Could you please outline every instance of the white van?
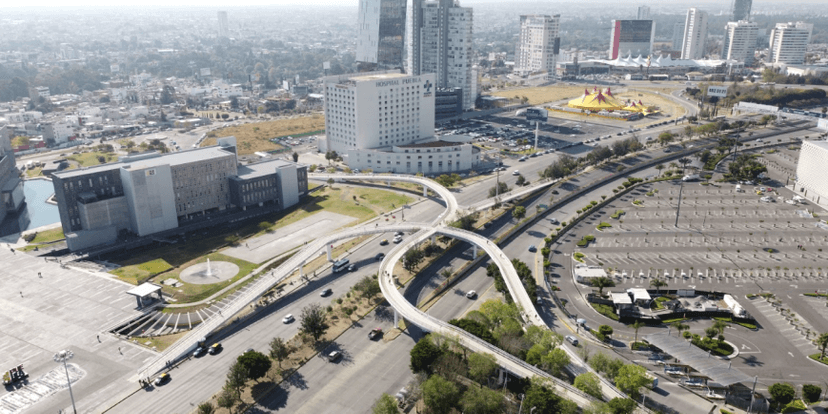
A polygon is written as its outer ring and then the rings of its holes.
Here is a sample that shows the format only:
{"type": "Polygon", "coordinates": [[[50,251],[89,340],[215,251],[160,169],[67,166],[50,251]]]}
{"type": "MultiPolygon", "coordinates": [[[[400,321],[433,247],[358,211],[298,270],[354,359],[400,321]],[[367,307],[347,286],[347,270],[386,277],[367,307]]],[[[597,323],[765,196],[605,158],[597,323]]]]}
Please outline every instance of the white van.
{"type": "Polygon", "coordinates": [[[742,187],[741,189],[741,185],[737,184],[735,188],[735,191],[738,192],[743,192],[742,187]]]}

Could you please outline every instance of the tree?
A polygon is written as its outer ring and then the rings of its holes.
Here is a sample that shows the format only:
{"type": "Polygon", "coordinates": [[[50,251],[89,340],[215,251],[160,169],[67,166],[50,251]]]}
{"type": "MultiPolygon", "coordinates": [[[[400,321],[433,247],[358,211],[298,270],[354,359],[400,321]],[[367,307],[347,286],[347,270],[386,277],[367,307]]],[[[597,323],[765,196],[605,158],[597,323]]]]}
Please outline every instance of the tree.
{"type": "Polygon", "coordinates": [[[197,407],[197,413],[200,414],[214,414],[215,412],[215,407],[209,402],[204,402],[197,407]]]}
{"type": "Polygon", "coordinates": [[[614,281],[608,277],[599,277],[597,278],[592,278],[590,281],[593,287],[599,288],[599,296],[603,296],[603,288],[608,287],[614,287],[615,285],[614,281]]]}
{"type": "Polygon", "coordinates": [[[660,177],[661,171],[665,168],[664,164],[657,164],[655,167],[659,172],[658,176],[659,175],[660,177]]]}
{"type": "Polygon", "coordinates": [[[265,221],[258,223],[258,227],[260,231],[269,231],[272,226],[272,223],[265,221]]]}
{"type": "Polygon", "coordinates": [[[501,392],[487,388],[481,388],[471,387],[461,396],[460,403],[465,413],[484,414],[500,414],[505,412],[504,396],[501,392]]]}
{"type": "Polygon", "coordinates": [[[713,325],[712,323],[712,328],[716,329],[716,330],[719,335],[723,334],[724,330],[727,326],[729,326],[725,321],[719,320],[714,320],[713,325]]]}
{"type": "Polygon", "coordinates": [[[426,336],[421,338],[415,345],[410,352],[410,365],[411,371],[415,373],[422,372],[431,373],[431,364],[443,353],[431,340],[429,335],[426,336]]]}
{"type": "Polygon", "coordinates": [[[229,386],[225,385],[220,393],[217,398],[217,406],[221,408],[225,408],[229,410],[233,407],[238,400],[236,392],[229,386]]]}
{"type": "Polygon", "coordinates": [[[307,306],[302,309],[300,317],[301,321],[301,331],[313,337],[314,341],[318,342],[322,335],[324,335],[328,328],[325,311],[320,305],[314,303],[307,306]]]}
{"type": "Polygon", "coordinates": [[[399,410],[397,406],[397,401],[390,394],[384,393],[377,399],[372,408],[372,414],[398,414],[399,410]]]}
{"type": "Polygon", "coordinates": [[[651,287],[656,287],[657,291],[657,293],[660,293],[660,289],[661,287],[665,287],[668,285],[667,282],[659,278],[655,278],[657,279],[653,279],[649,282],[651,287]]]}
{"type": "Polygon", "coordinates": [[[274,337],[270,343],[270,357],[278,361],[279,368],[281,368],[281,362],[287,359],[293,351],[292,347],[280,337],[274,337]]]}
{"type": "Polygon", "coordinates": [[[652,383],[652,381],[646,374],[646,368],[633,364],[624,364],[618,371],[618,373],[615,377],[615,383],[618,388],[629,395],[634,399],[640,398],[641,393],[641,389],[652,383]]]}
{"type": "Polygon", "coordinates": [[[560,376],[564,368],[571,363],[571,360],[567,353],[561,348],[554,349],[545,356],[541,358],[541,364],[546,370],[546,371],[555,376],[560,376]]]}
{"type": "Polygon", "coordinates": [[[578,389],[596,398],[601,399],[602,397],[602,393],[599,378],[594,373],[586,372],[577,376],[574,381],[574,386],[578,389]]]}
{"type": "Polygon", "coordinates": [[[636,407],[636,403],[634,400],[627,398],[614,398],[608,402],[608,406],[611,414],[632,414],[636,407]]]}
{"type": "Polygon", "coordinates": [[[435,414],[445,414],[450,413],[453,407],[458,403],[460,395],[459,391],[456,385],[439,375],[433,375],[427,380],[423,384],[422,388],[425,405],[435,414]]]}
{"type": "Polygon", "coordinates": [[[823,333],[818,337],[817,342],[821,349],[821,358],[825,358],[825,351],[828,346],[828,333],[823,333]]]}
{"type": "Polygon", "coordinates": [[[678,160],[678,161],[682,166],[682,174],[686,168],[686,165],[690,163],[691,161],[689,158],[683,157],[678,160]]]}
{"type": "Polygon", "coordinates": [[[238,109],[239,107],[239,102],[237,97],[236,96],[232,96],[230,100],[230,105],[232,109],[238,109]]]}
{"type": "Polygon", "coordinates": [[[527,407],[530,412],[533,407],[537,408],[536,412],[543,413],[556,413],[560,411],[561,397],[555,394],[554,391],[546,387],[541,383],[537,381],[532,381],[529,387],[526,390],[522,405],[527,407]]]}
{"type": "Polygon", "coordinates": [[[525,215],[526,211],[525,207],[521,206],[518,206],[513,209],[512,214],[515,219],[518,220],[522,219],[525,215]]]}
{"type": "Polygon", "coordinates": [[[681,336],[682,331],[689,329],[689,326],[680,322],[681,321],[678,321],[671,324],[671,326],[677,330],[679,337],[681,336]]]}
{"type": "Polygon", "coordinates": [[[408,270],[409,272],[413,272],[422,261],[425,257],[424,252],[420,249],[415,248],[407,251],[403,256],[402,260],[404,269],[408,270]]]}
{"type": "Polygon", "coordinates": [[[465,215],[461,217],[456,221],[451,224],[451,226],[462,229],[467,230],[473,230],[474,223],[478,220],[479,214],[477,213],[473,213],[471,214],[465,215]]]}
{"type": "Polygon", "coordinates": [[[598,330],[600,334],[604,335],[604,336],[608,337],[612,335],[614,331],[612,327],[608,325],[601,325],[598,330]]]}
{"type": "Polygon", "coordinates": [[[498,366],[495,358],[492,354],[478,353],[472,353],[468,358],[469,377],[479,383],[482,387],[485,382],[496,370],[498,366]]]}
{"type": "Polygon", "coordinates": [[[234,396],[237,401],[241,398],[241,393],[245,386],[248,376],[247,368],[238,361],[236,361],[231,366],[228,372],[225,386],[236,394],[234,396]]]}
{"type": "Polygon", "coordinates": [[[637,320],[630,326],[634,329],[635,333],[634,343],[637,343],[637,337],[639,329],[643,326],[643,323],[639,320],[637,320]]]}
{"type": "Polygon", "coordinates": [[[339,158],[339,156],[336,151],[327,151],[325,155],[325,159],[328,160],[329,164],[330,166],[333,160],[334,161],[339,158]]]}
{"type": "Polygon", "coordinates": [[[665,145],[673,141],[674,135],[671,133],[666,131],[659,134],[658,138],[659,142],[661,145],[665,145]]]}
{"type": "Polygon", "coordinates": [[[490,330],[483,324],[475,320],[465,319],[453,319],[449,321],[449,323],[492,344],[496,343],[495,339],[490,330]]]}
{"type": "Polygon", "coordinates": [[[354,287],[355,290],[361,292],[361,296],[364,298],[369,299],[373,297],[381,292],[378,279],[372,276],[364,276],[354,287]]]}
{"type": "Polygon", "coordinates": [[[524,176],[521,174],[522,175],[518,175],[518,177],[516,180],[516,185],[521,186],[528,184],[528,183],[524,176]]]}
{"type": "Polygon", "coordinates": [[[713,327],[709,327],[705,329],[705,334],[707,337],[712,339],[712,338],[718,334],[718,330],[713,327]]]}
{"type": "Polygon", "coordinates": [[[292,157],[292,158],[294,162],[298,162],[299,158],[299,154],[297,152],[293,152],[292,157]]]}
{"type": "Polygon", "coordinates": [[[257,351],[250,351],[244,353],[237,358],[237,362],[241,364],[247,372],[247,379],[257,380],[267,374],[272,364],[270,359],[262,353],[257,351]]]}
{"type": "Polygon", "coordinates": [[[791,384],[785,383],[775,383],[768,389],[771,396],[774,402],[780,407],[784,406],[791,402],[796,397],[796,392],[794,388],[791,384]]]}
{"type": "Polygon", "coordinates": [[[336,181],[332,178],[330,178],[327,180],[327,184],[332,188],[333,188],[333,186],[335,182],[336,181]]]}
{"type": "Polygon", "coordinates": [[[497,195],[501,195],[510,191],[511,190],[507,185],[505,182],[498,182],[495,186],[489,189],[488,195],[491,199],[491,197],[495,197],[497,195]]]}

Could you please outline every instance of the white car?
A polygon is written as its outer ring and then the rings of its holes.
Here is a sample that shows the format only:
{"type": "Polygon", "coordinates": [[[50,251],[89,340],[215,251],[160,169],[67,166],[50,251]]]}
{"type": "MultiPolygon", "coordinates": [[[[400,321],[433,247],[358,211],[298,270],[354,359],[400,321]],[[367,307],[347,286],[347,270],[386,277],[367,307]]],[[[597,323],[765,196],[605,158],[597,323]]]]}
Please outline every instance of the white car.
{"type": "Polygon", "coordinates": [[[513,176],[517,176],[520,175],[519,170],[514,170],[512,173],[513,176]]]}
{"type": "Polygon", "coordinates": [[[287,314],[282,320],[284,324],[288,324],[293,322],[295,319],[293,315],[291,314],[287,314]]]}

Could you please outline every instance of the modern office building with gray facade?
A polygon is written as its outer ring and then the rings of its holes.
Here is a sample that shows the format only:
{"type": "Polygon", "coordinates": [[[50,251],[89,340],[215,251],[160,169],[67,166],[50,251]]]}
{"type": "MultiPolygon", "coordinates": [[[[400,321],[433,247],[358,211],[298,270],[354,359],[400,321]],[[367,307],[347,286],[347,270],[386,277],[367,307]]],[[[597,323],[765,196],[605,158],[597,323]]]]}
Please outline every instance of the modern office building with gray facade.
{"type": "Polygon", "coordinates": [[[70,250],[76,251],[116,241],[122,231],[141,237],[178,228],[181,223],[194,217],[232,210],[243,210],[255,206],[283,209],[296,204],[302,196],[307,194],[307,167],[286,161],[274,160],[243,166],[238,165],[234,136],[218,139],[218,145],[170,154],[151,153],[120,158],[119,162],[77,170],[62,171],[53,174],[53,183],[63,230],[70,250]]]}
{"type": "Polygon", "coordinates": [[[11,137],[10,130],[4,127],[0,127],[0,202],[0,223],[2,223],[2,228],[0,228],[0,236],[4,236],[19,231],[20,225],[15,225],[18,220],[10,220],[16,223],[6,223],[6,219],[14,217],[21,211],[25,198],[23,188],[23,180],[19,177],[19,172],[15,164],[15,157],[11,145],[11,137]]]}
{"type": "Polygon", "coordinates": [[[750,21],[750,16],[752,5],[752,0],[732,0],[731,9],[731,21],[737,22],[742,20],[746,21],[750,21]]]}
{"type": "Polygon", "coordinates": [[[363,64],[370,64],[369,69],[390,69],[403,67],[404,43],[406,20],[406,0],[360,0],[359,4],[357,45],[356,50],[356,61],[363,64]]]}

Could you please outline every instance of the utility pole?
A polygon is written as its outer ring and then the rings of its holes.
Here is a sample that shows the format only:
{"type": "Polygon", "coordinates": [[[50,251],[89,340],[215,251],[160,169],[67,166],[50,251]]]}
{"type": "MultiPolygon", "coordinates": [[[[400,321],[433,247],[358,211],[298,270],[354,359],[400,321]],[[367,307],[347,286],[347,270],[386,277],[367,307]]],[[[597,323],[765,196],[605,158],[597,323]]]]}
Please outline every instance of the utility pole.
{"type": "Polygon", "coordinates": [[[66,350],[64,350],[59,352],[52,357],[55,362],[62,362],[64,366],[66,374],[68,387],[72,404],[74,414],[77,414],[77,412],[71,386],[71,382],[68,371],[67,361],[73,357],[73,352],[66,350]]]}
{"type": "Polygon", "coordinates": [[[678,227],[678,223],[680,212],[680,206],[682,198],[683,183],[683,179],[680,185],[680,190],[678,198],[677,210],[676,214],[675,227],[678,227]]]}

